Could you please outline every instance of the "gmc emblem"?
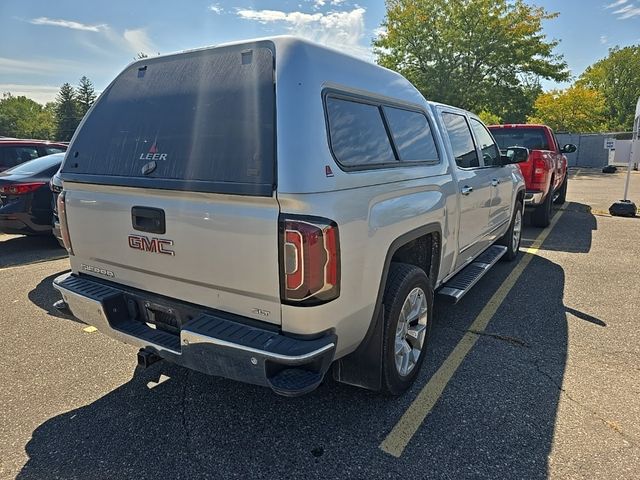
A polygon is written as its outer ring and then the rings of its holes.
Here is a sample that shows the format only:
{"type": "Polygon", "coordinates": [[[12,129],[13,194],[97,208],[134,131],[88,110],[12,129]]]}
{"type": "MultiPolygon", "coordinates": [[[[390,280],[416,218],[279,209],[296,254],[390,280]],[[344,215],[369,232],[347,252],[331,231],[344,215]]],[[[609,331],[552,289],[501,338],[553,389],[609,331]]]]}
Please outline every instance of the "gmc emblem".
{"type": "Polygon", "coordinates": [[[147,252],[163,254],[174,256],[176,253],[172,250],[165,247],[173,246],[174,242],[171,240],[155,238],[151,238],[141,235],[128,235],[128,241],[129,247],[135,249],[147,252]]]}

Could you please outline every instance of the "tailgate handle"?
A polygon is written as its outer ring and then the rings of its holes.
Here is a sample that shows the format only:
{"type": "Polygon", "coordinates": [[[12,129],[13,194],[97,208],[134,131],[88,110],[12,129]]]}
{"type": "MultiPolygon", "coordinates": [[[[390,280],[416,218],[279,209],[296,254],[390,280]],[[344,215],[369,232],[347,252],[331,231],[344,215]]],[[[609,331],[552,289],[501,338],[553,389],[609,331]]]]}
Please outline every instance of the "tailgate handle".
{"type": "Polygon", "coordinates": [[[131,208],[132,225],[135,230],[151,233],[162,234],[166,233],[165,213],[163,209],[148,207],[135,206],[131,208]]]}

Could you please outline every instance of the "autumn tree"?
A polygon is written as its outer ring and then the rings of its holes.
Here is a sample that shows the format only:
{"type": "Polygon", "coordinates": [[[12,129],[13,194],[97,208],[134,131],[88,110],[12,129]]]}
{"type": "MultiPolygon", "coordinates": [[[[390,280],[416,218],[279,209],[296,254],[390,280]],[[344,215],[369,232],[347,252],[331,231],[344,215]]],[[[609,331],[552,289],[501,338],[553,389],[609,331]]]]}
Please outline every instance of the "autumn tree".
{"type": "Polygon", "coordinates": [[[76,96],[78,112],[79,117],[83,117],[96,100],[96,95],[94,87],[92,83],[86,76],[82,76],[79,84],[76,90],[76,96]]]}
{"type": "Polygon", "coordinates": [[[483,111],[478,112],[478,116],[482,121],[485,125],[496,125],[502,123],[502,118],[497,115],[485,110],[481,110],[483,111]]]}
{"type": "Polygon", "coordinates": [[[80,121],[76,93],[73,87],[68,83],[64,83],[61,88],[56,98],[56,120],[57,126],[56,135],[56,139],[60,141],[69,141],[73,135],[80,121]]]}
{"type": "Polygon", "coordinates": [[[607,122],[610,130],[631,131],[633,127],[635,109],[640,93],[640,44],[623,48],[616,47],[609,50],[608,56],[588,67],[578,80],[577,84],[596,90],[602,94],[605,100],[607,122]]]}
{"type": "Polygon", "coordinates": [[[605,105],[605,97],[596,90],[577,85],[565,90],[554,90],[541,94],[534,103],[534,113],[527,119],[529,123],[540,123],[545,124],[557,131],[564,131],[580,133],[586,133],[602,131],[606,129],[605,105]]]}
{"type": "Polygon", "coordinates": [[[568,80],[569,74],[563,56],[553,53],[558,41],[548,41],[543,32],[543,22],[555,18],[555,14],[520,0],[470,0],[460,1],[436,0],[387,0],[387,11],[382,26],[385,32],[373,41],[378,63],[399,72],[409,79],[428,99],[443,102],[478,112],[484,110],[510,122],[523,121],[532,108],[533,102],[541,91],[539,82],[541,78],[559,81],[568,80]]]}

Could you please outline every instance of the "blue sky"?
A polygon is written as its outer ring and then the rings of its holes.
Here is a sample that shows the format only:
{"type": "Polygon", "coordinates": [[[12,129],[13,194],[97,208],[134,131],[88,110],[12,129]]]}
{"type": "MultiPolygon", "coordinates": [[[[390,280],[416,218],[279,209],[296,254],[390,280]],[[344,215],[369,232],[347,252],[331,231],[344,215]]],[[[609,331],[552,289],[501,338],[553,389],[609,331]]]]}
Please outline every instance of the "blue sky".
{"type": "MultiPolygon", "coordinates": [[[[41,102],[53,99],[62,82],[76,84],[82,75],[87,75],[100,91],[140,51],[150,54],[171,52],[229,41],[278,34],[295,34],[334,46],[365,58],[372,59],[370,44],[384,16],[384,2],[365,0],[243,0],[239,1],[217,0],[112,0],[101,2],[70,0],[2,0],[0,4],[0,91],[26,95],[41,102]]],[[[577,76],[590,64],[606,55],[610,46],[640,44],[640,0],[531,0],[536,4],[560,13],[560,17],[545,24],[547,37],[562,40],[556,52],[563,53],[573,74],[577,76]]],[[[545,82],[545,88],[564,86],[545,82]]]]}

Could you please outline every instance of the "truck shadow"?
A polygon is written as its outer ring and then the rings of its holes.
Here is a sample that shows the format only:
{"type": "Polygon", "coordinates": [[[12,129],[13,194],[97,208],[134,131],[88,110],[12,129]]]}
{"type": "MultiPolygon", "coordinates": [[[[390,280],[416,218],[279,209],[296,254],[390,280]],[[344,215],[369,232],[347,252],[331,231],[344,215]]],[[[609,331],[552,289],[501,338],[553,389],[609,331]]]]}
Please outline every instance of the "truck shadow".
{"type": "MultiPolygon", "coordinates": [[[[413,400],[453,350],[490,298],[513,269],[513,264],[500,263],[457,306],[437,303],[430,350],[416,386],[402,398],[390,398],[328,381],[310,395],[291,399],[276,396],[266,389],[207,376],[162,362],[137,373],[126,383],[89,404],[47,420],[35,430],[25,449],[29,458],[18,479],[67,478],[400,478],[412,473],[431,478],[547,478],[567,353],[567,311],[579,321],[587,321],[595,328],[607,327],[604,321],[563,306],[564,272],[559,265],[536,256],[510,291],[484,332],[478,332],[478,341],[449,382],[443,394],[399,459],[382,452],[378,447],[413,400]],[[530,278],[546,279],[530,289],[530,278]]],[[[572,245],[577,240],[554,230],[548,240],[560,250],[564,239],[572,245]]],[[[109,359],[103,357],[104,369],[108,369],[109,359]]],[[[590,229],[578,230],[581,235],[590,234],[590,229]]]]}
{"type": "MultiPolygon", "coordinates": [[[[596,217],[591,212],[591,208],[587,205],[575,202],[568,202],[563,207],[564,212],[557,208],[554,208],[554,218],[562,213],[563,217],[558,222],[554,230],[560,229],[567,231],[567,235],[560,236],[556,236],[557,241],[546,241],[540,250],[544,250],[561,251],[571,253],[587,253],[591,250],[593,231],[598,229],[596,217]]],[[[530,212],[525,213],[525,225],[529,227],[523,233],[522,248],[528,248],[541,230],[531,226],[530,212]]]]}
{"type": "Polygon", "coordinates": [[[4,268],[57,259],[65,258],[67,253],[58,243],[56,239],[52,235],[32,236],[16,236],[6,237],[0,234],[0,268],[4,268]]]}

